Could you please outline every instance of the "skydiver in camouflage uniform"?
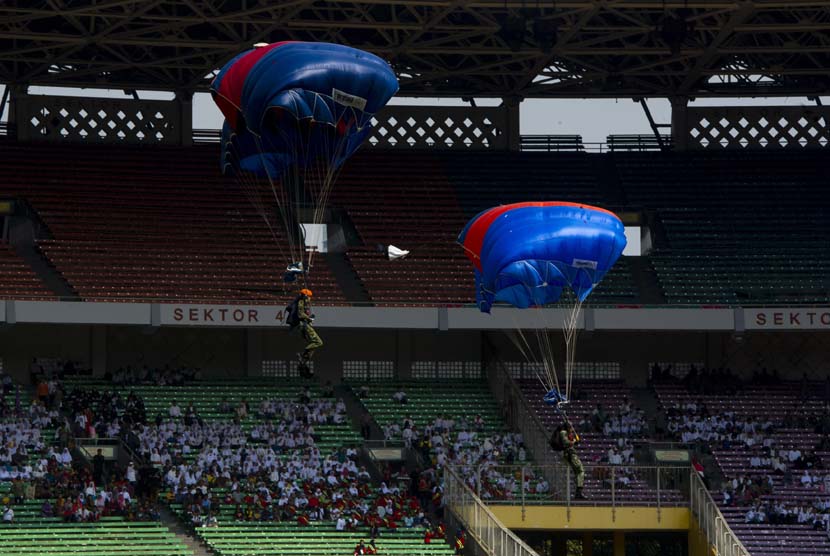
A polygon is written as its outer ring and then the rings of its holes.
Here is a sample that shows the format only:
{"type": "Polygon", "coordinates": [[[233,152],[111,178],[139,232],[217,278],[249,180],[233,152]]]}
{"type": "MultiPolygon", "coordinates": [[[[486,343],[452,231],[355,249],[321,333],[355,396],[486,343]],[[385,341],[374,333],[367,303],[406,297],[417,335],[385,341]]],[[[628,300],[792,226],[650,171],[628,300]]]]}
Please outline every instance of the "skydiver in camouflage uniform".
{"type": "Polygon", "coordinates": [[[314,317],[311,310],[311,299],[313,295],[312,291],[304,288],[300,292],[297,310],[300,323],[299,326],[304,339],[307,343],[300,357],[301,362],[307,367],[315,351],[324,345],[321,339],[314,329],[312,325],[314,317]]]}
{"type": "Polygon", "coordinates": [[[563,448],[563,458],[566,464],[569,465],[576,478],[576,493],[575,498],[580,499],[585,499],[583,491],[585,475],[584,468],[577,454],[575,446],[580,442],[580,438],[569,421],[559,432],[560,443],[563,448]]]}

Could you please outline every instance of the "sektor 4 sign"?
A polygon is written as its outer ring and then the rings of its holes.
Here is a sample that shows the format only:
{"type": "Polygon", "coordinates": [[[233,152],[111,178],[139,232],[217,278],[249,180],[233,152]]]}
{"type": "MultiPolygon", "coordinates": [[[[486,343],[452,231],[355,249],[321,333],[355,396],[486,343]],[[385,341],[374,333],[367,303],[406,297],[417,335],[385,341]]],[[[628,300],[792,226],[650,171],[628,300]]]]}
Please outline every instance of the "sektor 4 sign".
{"type": "Polygon", "coordinates": [[[780,308],[758,309],[746,309],[744,313],[745,319],[745,329],[750,330],[778,330],[823,329],[830,330],[830,308],[806,308],[780,308]]]}
{"type": "Polygon", "coordinates": [[[274,327],[284,325],[284,308],[280,306],[239,306],[217,305],[176,305],[162,305],[160,319],[162,325],[203,326],[219,326],[274,327]]]}

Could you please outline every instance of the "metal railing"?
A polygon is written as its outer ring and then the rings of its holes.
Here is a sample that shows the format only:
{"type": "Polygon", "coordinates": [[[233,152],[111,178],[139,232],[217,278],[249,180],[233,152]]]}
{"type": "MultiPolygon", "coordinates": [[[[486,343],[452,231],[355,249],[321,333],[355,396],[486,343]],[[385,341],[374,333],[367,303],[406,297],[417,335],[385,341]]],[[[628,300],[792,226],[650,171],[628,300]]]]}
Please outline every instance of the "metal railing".
{"type": "Polygon", "coordinates": [[[620,134],[607,136],[606,150],[613,152],[656,152],[667,150],[671,150],[673,146],[673,141],[671,135],[661,135],[659,140],[652,134],[647,135],[631,134],[620,134]]]}
{"type": "Polygon", "coordinates": [[[635,506],[657,508],[659,517],[659,509],[666,507],[689,507],[689,467],[665,465],[620,465],[594,464],[584,465],[588,498],[579,500],[575,499],[574,476],[570,467],[562,465],[547,468],[529,463],[522,465],[481,465],[477,467],[463,466],[453,468],[457,475],[467,478],[467,485],[475,488],[482,500],[491,505],[520,505],[523,509],[527,506],[548,505],[560,505],[601,506],[614,508],[635,506]],[[553,477],[560,489],[545,488],[543,483],[553,477]]]}
{"type": "MultiPolygon", "coordinates": [[[[622,151],[635,151],[639,152],[660,150],[656,138],[652,135],[609,135],[606,141],[598,142],[583,142],[580,135],[546,135],[522,135],[520,139],[520,149],[525,152],[583,152],[600,153],[622,151]]],[[[220,130],[212,129],[192,129],[192,139],[194,144],[218,144],[221,136],[220,130]]],[[[671,136],[662,136],[666,145],[671,145],[671,136]]],[[[383,147],[373,147],[367,143],[366,148],[370,149],[374,148],[383,149],[383,147]]]]}
{"type": "Polygon", "coordinates": [[[750,556],[750,553],[730,528],[726,520],[697,472],[692,470],[690,474],[690,505],[691,511],[708,542],[714,549],[713,553],[719,556],[750,556]]]}
{"type": "Polygon", "coordinates": [[[581,136],[577,135],[521,135],[520,140],[520,149],[524,152],[581,152],[586,149],[581,136]]]}
{"type": "Polygon", "coordinates": [[[486,374],[490,389],[502,408],[508,408],[506,418],[511,426],[522,434],[524,444],[531,454],[534,461],[538,463],[544,471],[552,489],[562,492],[565,488],[562,471],[554,474],[553,470],[559,468],[564,470],[564,465],[561,460],[549,447],[550,433],[539,417],[535,409],[530,406],[520,389],[506,368],[502,359],[498,354],[496,348],[488,341],[486,346],[493,353],[484,361],[486,374]]]}
{"type": "Polygon", "coordinates": [[[194,144],[219,144],[221,137],[221,131],[217,129],[192,129],[192,140],[194,144]]]}
{"type": "Polygon", "coordinates": [[[496,556],[537,556],[539,555],[509,529],[505,528],[502,524],[453,469],[446,467],[444,473],[444,499],[446,507],[464,527],[470,536],[479,546],[485,554],[496,556]]]}

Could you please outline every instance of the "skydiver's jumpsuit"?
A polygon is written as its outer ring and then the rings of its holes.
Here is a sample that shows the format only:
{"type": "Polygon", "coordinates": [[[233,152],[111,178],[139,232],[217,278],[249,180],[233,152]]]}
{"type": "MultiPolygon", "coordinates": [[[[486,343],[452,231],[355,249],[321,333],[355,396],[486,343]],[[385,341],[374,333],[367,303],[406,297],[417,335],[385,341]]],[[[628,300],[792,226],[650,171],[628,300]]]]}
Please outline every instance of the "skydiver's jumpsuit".
{"type": "Polygon", "coordinates": [[[319,349],[323,344],[322,340],[311,325],[311,307],[309,298],[302,297],[298,302],[297,313],[300,320],[300,328],[304,339],[307,343],[302,354],[302,358],[307,361],[311,359],[315,350],[319,349]]]}
{"type": "Polygon", "coordinates": [[[560,442],[563,447],[563,460],[569,465],[576,477],[576,485],[579,489],[583,488],[585,475],[583,466],[577,454],[575,447],[577,440],[569,435],[567,429],[560,431],[560,442]]]}

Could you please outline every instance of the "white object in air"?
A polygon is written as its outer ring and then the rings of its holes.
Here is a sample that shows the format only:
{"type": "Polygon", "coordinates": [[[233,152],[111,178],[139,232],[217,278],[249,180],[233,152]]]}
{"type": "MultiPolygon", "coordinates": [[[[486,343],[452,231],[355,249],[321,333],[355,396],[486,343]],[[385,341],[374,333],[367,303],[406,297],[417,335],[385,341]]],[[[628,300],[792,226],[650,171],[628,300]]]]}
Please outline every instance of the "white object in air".
{"type": "Polygon", "coordinates": [[[254,48],[261,48],[269,45],[271,43],[262,42],[258,42],[253,45],[254,48]]]}
{"type": "Polygon", "coordinates": [[[387,249],[388,260],[393,260],[406,257],[411,251],[400,249],[390,244],[387,249]]]}

